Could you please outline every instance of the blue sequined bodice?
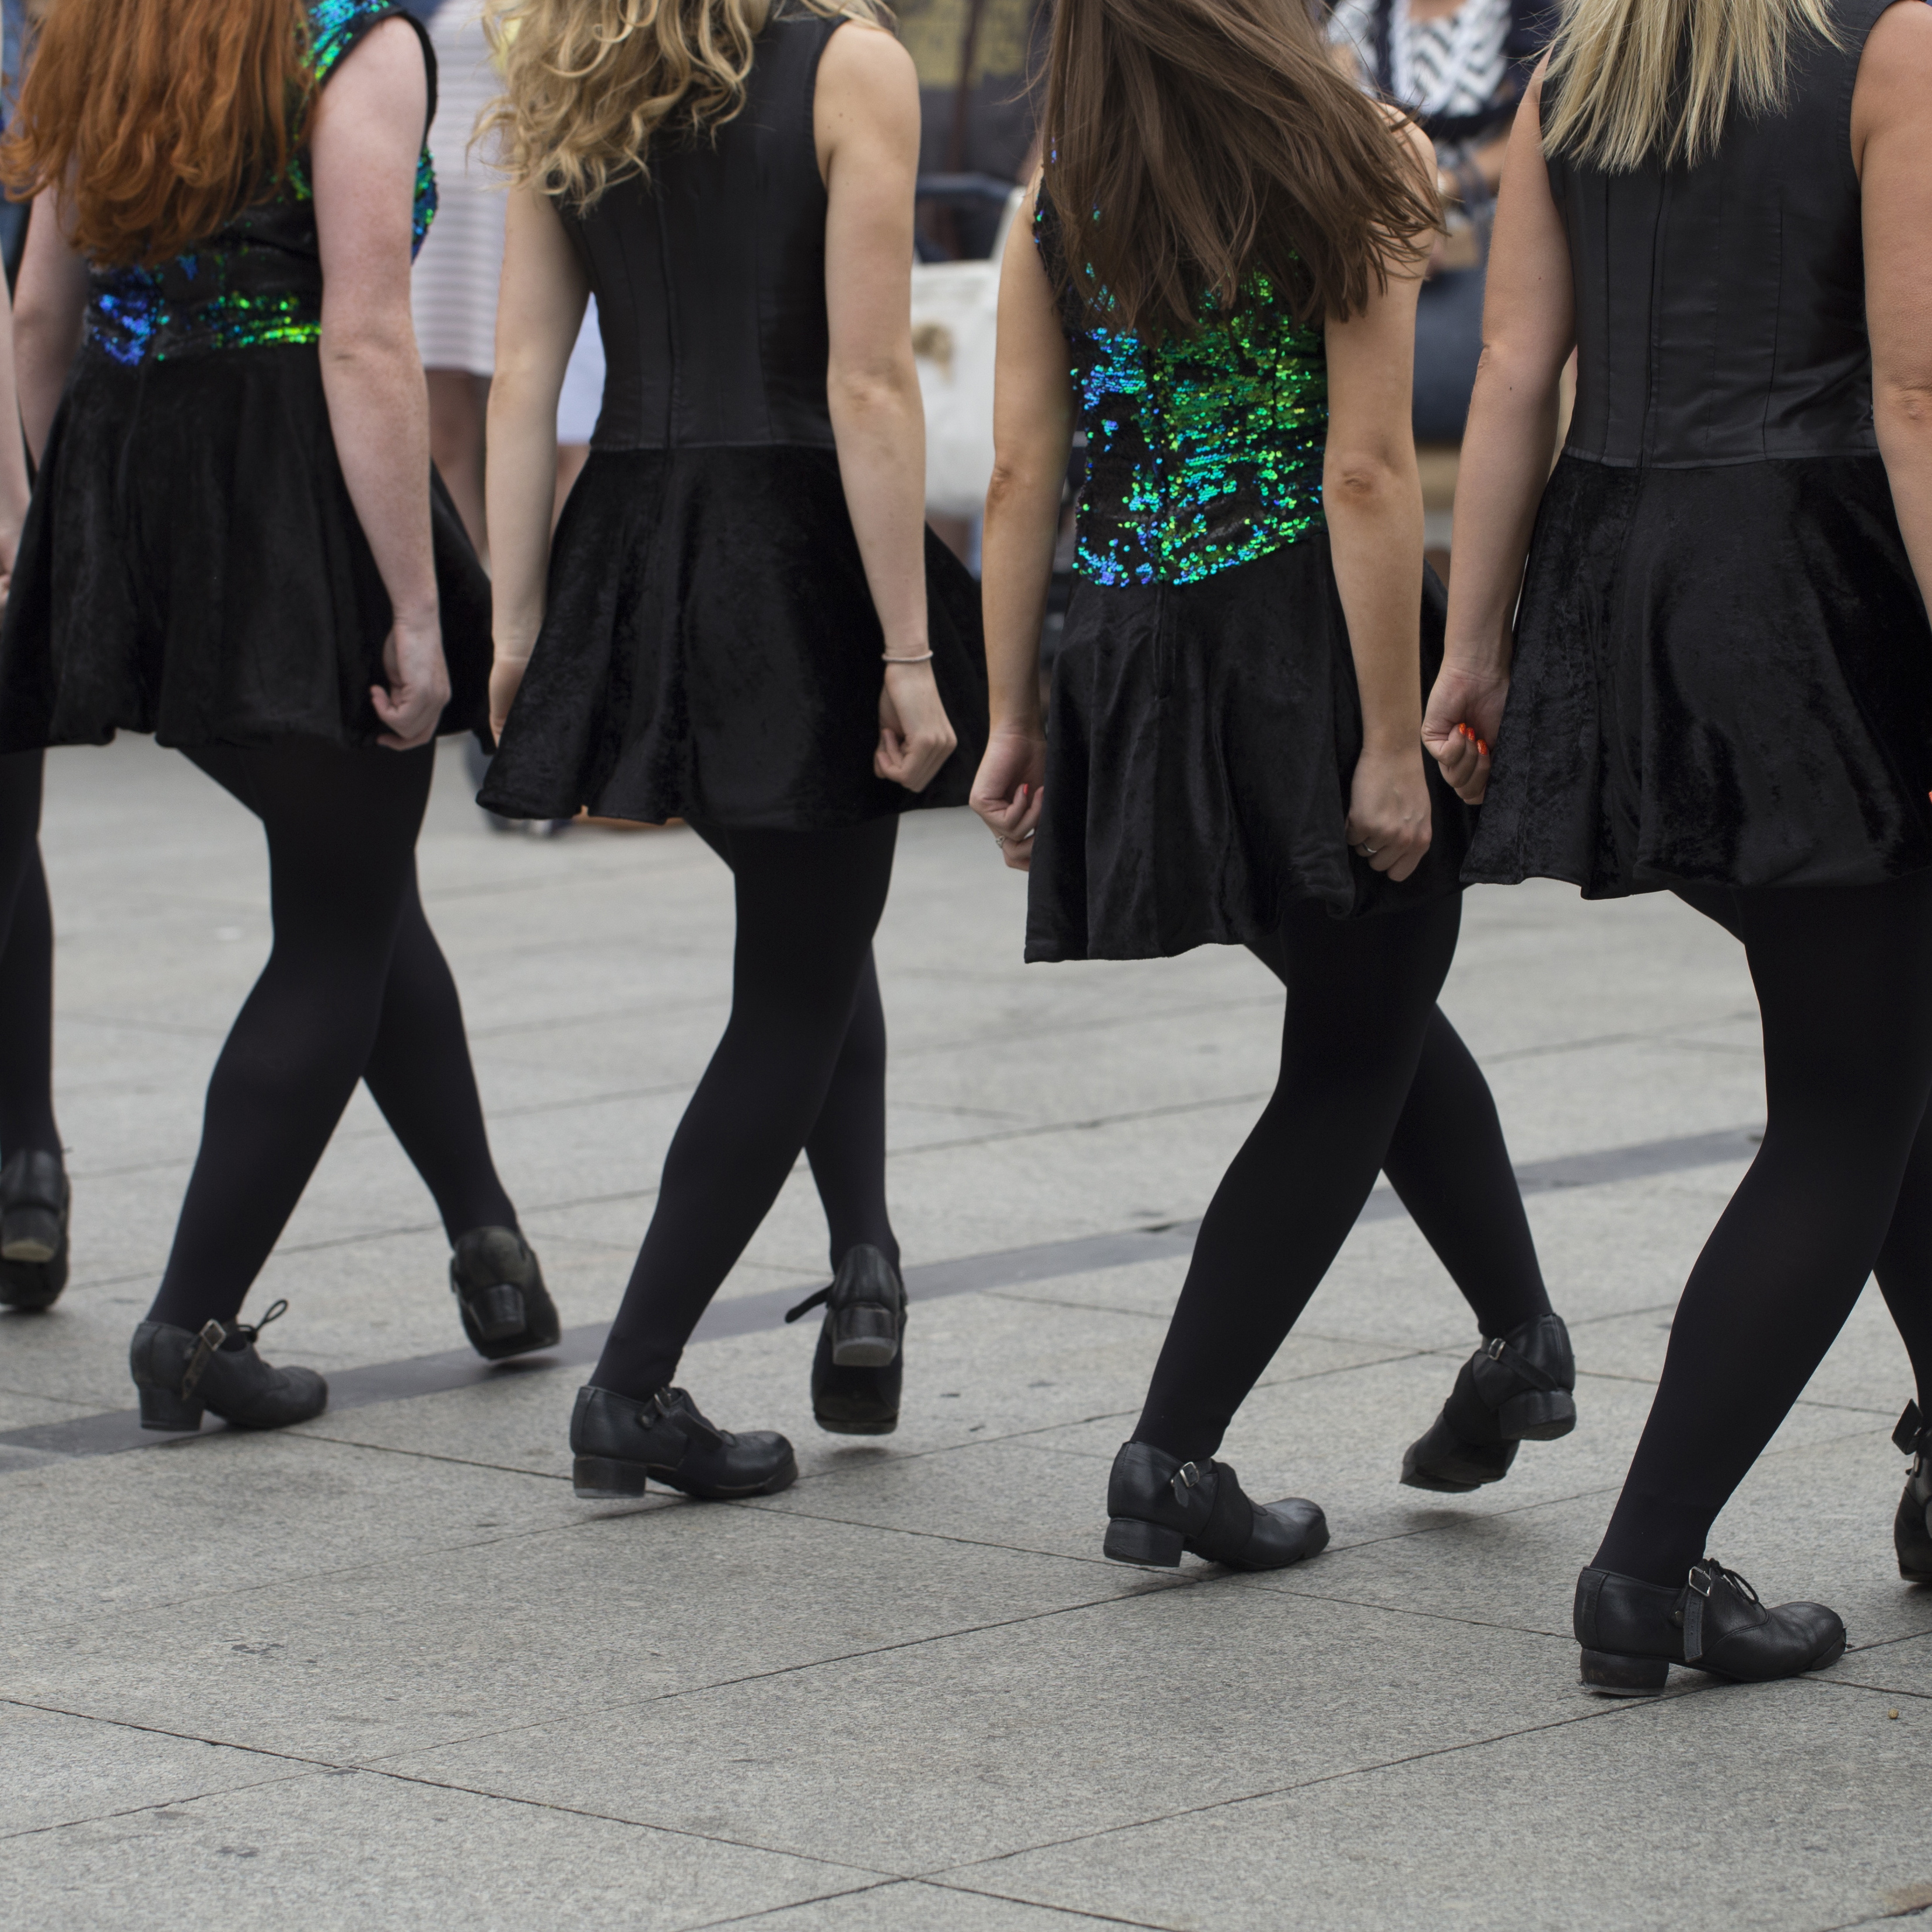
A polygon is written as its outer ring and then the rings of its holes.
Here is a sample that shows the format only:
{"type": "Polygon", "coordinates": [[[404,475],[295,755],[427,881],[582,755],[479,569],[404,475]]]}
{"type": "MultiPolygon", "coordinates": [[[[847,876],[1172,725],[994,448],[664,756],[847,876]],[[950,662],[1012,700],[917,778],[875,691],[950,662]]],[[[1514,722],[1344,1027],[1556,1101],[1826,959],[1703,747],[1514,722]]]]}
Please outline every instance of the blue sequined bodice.
{"type": "MultiPolygon", "coordinates": [[[[1076,572],[1106,586],[1190,582],[1266,555],[1322,528],[1321,484],[1328,414],[1325,349],[1321,327],[1300,322],[1263,276],[1252,278],[1232,314],[1220,314],[1206,302],[1196,333],[1151,340],[1101,326],[1070,295],[1063,308],[1081,422],[1087,437],[1088,478],[1077,511],[1076,572]]],[[[1036,235],[1051,262],[1054,239],[1050,220],[1042,220],[1036,235]]]]}
{"type": "MultiPolygon", "coordinates": [[[[273,192],[233,219],[200,247],[154,267],[94,269],[90,272],[89,346],[127,368],[229,349],[317,341],[321,331],[322,279],[312,192],[305,155],[298,155],[273,192]]],[[[403,10],[392,0],[308,0],[313,71],[318,88],[364,34],[380,21],[403,10]]],[[[418,157],[415,194],[412,249],[419,249],[435,213],[437,190],[427,147],[418,157]]]]}

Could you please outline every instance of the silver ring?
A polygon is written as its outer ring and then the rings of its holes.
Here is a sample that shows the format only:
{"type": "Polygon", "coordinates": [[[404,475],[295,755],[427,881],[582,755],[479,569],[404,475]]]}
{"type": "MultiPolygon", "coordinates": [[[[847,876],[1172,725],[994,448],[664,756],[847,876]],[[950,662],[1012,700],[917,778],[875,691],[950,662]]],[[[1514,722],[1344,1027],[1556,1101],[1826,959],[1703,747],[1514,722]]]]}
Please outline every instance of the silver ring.
{"type": "Polygon", "coordinates": [[[1366,858],[1375,856],[1380,849],[1372,847],[1364,841],[1355,848],[1358,854],[1366,858]]]}
{"type": "Polygon", "coordinates": [[[1005,835],[994,833],[996,844],[1003,848],[1006,842],[1006,838],[1005,835]]]}

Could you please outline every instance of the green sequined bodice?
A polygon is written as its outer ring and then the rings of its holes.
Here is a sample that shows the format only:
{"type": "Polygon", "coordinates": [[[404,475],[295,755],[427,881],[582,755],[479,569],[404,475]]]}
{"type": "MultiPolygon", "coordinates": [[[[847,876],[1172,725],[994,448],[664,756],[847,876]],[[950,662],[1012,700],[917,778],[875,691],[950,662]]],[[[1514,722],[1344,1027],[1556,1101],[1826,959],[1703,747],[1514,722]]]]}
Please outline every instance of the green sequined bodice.
{"type": "MultiPolygon", "coordinates": [[[[1070,296],[1064,311],[1082,425],[1087,436],[1088,478],[1077,511],[1076,572],[1108,586],[1192,582],[1298,542],[1322,526],[1321,486],[1328,411],[1324,342],[1320,327],[1300,322],[1264,277],[1254,277],[1232,314],[1217,314],[1210,301],[1195,334],[1150,340],[1100,326],[1070,296]]],[[[1043,223],[1039,238],[1052,262],[1052,228],[1043,223]]]]}
{"type": "MultiPolygon", "coordinates": [[[[88,346],[126,368],[235,348],[317,342],[320,334],[322,280],[313,197],[304,155],[300,155],[274,190],[195,250],[154,266],[91,270],[88,310],[88,346]]],[[[401,12],[394,0],[307,0],[312,74],[319,88],[364,33],[382,20],[401,12]]],[[[427,147],[418,154],[412,248],[419,250],[436,209],[437,190],[427,147]]]]}

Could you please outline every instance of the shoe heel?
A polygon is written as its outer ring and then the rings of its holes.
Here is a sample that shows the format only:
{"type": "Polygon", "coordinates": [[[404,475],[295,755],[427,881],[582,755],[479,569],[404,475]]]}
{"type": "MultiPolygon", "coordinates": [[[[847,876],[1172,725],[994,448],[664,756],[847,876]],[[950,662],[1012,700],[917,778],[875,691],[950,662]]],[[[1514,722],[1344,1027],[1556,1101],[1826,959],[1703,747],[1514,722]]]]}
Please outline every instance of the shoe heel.
{"type": "Polygon", "coordinates": [[[881,1368],[890,1365],[898,1354],[898,1319],[893,1310],[878,1306],[860,1306],[841,1310],[834,1318],[832,1357],[834,1366],[848,1368],[881,1368]]]}
{"type": "Polygon", "coordinates": [[[1652,1694],[1661,1691],[1666,1684],[1670,1666],[1667,1659],[1626,1656],[1585,1648],[1581,1651],[1580,1682],[1586,1688],[1603,1694],[1631,1696],[1652,1694]]]}
{"type": "Polygon", "coordinates": [[[526,1326],[526,1317],[523,1294],[514,1285],[499,1282],[466,1299],[467,1305],[478,1334],[485,1341],[496,1341],[520,1334],[526,1326]]]}
{"type": "Polygon", "coordinates": [[[204,1412],[202,1406],[165,1389],[142,1388],[138,1391],[140,1426],[146,1430],[179,1432],[195,1432],[201,1427],[204,1412]]]}
{"type": "Polygon", "coordinates": [[[52,1260],[60,1249],[62,1231],[59,1217],[51,1210],[38,1207],[15,1208],[0,1225],[0,1260],[42,1264],[52,1260]]]}
{"type": "Polygon", "coordinates": [[[611,1458],[580,1456],[573,1459],[573,1486],[574,1496],[580,1498],[634,1498],[646,1493],[646,1471],[641,1465],[611,1458]]]}
{"type": "Polygon", "coordinates": [[[1546,1391],[1530,1391],[1505,1401],[1497,1412],[1498,1425],[1506,1439],[1545,1441],[1556,1439],[1573,1431],[1576,1424],[1576,1410],[1573,1394],[1561,1389],[1546,1391]]]}
{"type": "Polygon", "coordinates": [[[1118,1562],[1146,1566],[1172,1568],[1178,1566],[1184,1548],[1184,1532],[1135,1518],[1112,1518],[1102,1544],[1104,1556],[1118,1562]]]}

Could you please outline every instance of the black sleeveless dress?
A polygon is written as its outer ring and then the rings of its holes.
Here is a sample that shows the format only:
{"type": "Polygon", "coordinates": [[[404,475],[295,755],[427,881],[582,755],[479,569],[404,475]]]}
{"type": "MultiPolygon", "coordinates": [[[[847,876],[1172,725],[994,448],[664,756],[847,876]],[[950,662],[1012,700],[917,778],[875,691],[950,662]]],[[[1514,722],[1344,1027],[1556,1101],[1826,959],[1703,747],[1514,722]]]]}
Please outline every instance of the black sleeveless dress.
{"type": "Polygon", "coordinates": [[[1513,684],[1466,877],[1507,883],[1540,875],[1576,883],[1588,897],[1617,896],[1681,881],[1748,887],[1875,883],[1932,865],[1932,632],[1900,532],[1874,430],[1858,185],[1850,157],[1850,111],[1862,49],[1887,0],[1839,0],[1840,49],[1806,36],[1796,61],[1789,112],[1733,124],[1705,164],[1610,176],[1552,159],[1550,178],[1569,237],[1580,357],[1576,407],[1564,451],[1542,498],[1519,610],[1513,684]]]}
{"type": "Polygon", "coordinates": [[[826,399],[826,196],[817,163],[812,110],[818,60],[838,20],[778,13],[758,40],[742,112],[706,140],[652,151],[650,178],[614,186],[585,214],[560,209],[596,296],[608,376],[590,455],[566,506],[553,542],[544,620],[480,801],[506,816],[558,818],[577,812],[657,823],[675,815],[730,827],[827,830],[916,807],[963,804],[986,740],[987,698],[976,584],[928,532],[926,558],[934,671],[959,746],[926,791],[916,795],[873,774],[884,646],[844,498],[826,399]]]}
{"type": "MultiPolygon", "coordinates": [[[[164,745],[250,744],[286,734],[366,746],[380,733],[369,688],[381,681],[391,603],[340,472],[318,358],[323,290],[305,155],[274,191],[196,249],[156,268],[91,271],[86,336],[50,432],[22,537],[0,644],[0,753],[110,740],[118,728],[152,733],[164,745]]],[[[431,476],[432,531],[452,696],[441,730],[488,729],[489,586],[440,481],[431,476]]],[[[320,86],[369,29],[404,10],[392,0],[308,0],[312,69],[320,86]]],[[[418,248],[435,212],[436,188],[426,149],[418,165],[414,242],[418,248]]],[[[433,113],[435,65],[425,38],[433,113]]]]}
{"type": "MultiPolygon", "coordinates": [[[[1408,878],[1396,883],[1350,849],[1345,834],[1351,782],[1363,742],[1360,694],[1321,501],[1328,412],[1325,341],[1257,275],[1232,314],[1206,310],[1194,334],[1150,339],[1103,326],[1069,292],[1060,310],[1089,466],[1078,507],[1073,588],[1054,674],[1042,812],[1030,869],[1025,957],[1030,961],[1171,956],[1204,944],[1258,943],[1272,938],[1294,902],[1312,899],[1338,917],[1398,911],[1457,891],[1472,817],[1424,758],[1433,821],[1431,848],[1408,878]]],[[[1442,661],[1442,585],[1424,567],[1420,614],[1420,688],[1426,692],[1442,661]]],[[[1062,283],[1056,224],[1043,208],[1035,231],[1052,279],[1062,283]]]]}

